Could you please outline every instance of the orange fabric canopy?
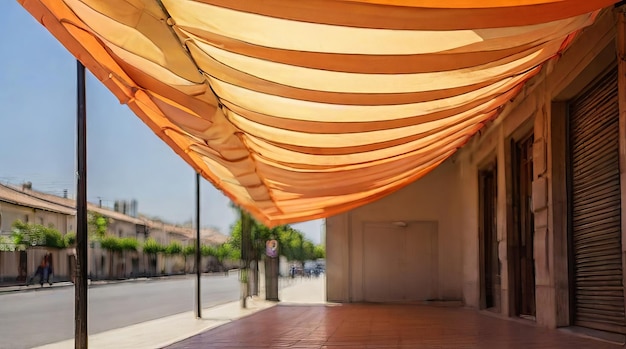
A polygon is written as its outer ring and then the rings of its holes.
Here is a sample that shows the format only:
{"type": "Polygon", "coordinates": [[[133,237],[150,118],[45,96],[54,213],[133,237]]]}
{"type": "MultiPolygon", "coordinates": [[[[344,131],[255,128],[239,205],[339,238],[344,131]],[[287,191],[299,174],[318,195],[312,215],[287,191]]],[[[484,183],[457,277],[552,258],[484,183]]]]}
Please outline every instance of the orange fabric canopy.
{"type": "Polygon", "coordinates": [[[488,121],[497,116],[503,105],[513,98],[527,80],[538,73],[543,63],[563,50],[577,32],[592,23],[599,10],[616,2],[607,0],[447,0],[277,0],[255,1],[217,0],[17,0],[124,103],[128,106],[167,144],[214,185],[268,226],[326,217],[374,201],[425,175],[457,150],[488,121]]]}

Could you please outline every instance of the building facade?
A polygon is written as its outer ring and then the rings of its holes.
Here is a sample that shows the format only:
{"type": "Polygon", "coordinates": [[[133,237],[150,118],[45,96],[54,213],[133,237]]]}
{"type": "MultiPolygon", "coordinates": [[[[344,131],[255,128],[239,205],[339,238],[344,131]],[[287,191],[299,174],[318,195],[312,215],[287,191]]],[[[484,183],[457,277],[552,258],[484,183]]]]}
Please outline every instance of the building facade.
{"type": "Polygon", "coordinates": [[[20,189],[15,187],[0,185],[0,235],[9,235],[12,230],[12,225],[14,221],[20,220],[27,223],[34,223],[46,226],[51,226],[63,234],[73,230],[75,226],[75,209],[55,201],[48,200],[31,195],[31,190],[27,188],[20,189]]]}
{"type": "MultiPolygon", "coordinates": [[[[52,227],[57,230],[63,235],[72,230],[75,225],[75,210],[60,203],[31,195],[29,188],[19,188],[0,185],[0,237],[8,239],[11,235],[13,223],[18,220],[29,223],[35,223],[52,227]]],[[[27,251],[0,251],[0,283],[10,282],[25,282],[29,276],[35,271],[41,260],[46,253],[52,253],[56,275],[62,278],[69,278],[69,269],[68,260],[65,253],[54,249],[36,247],[27,249],[27,251]]]]}
{"type": "MultiPolygon", "coordinates": [[[[186,272],[184,256],[166,256],[162,254],[151,256],[142,253],[141,246],[149,237],[164,246],[176,241],[184,247],[192,242],[197,232],[191,227],[182,227],[143,217],[137,217],[88,203],[88,211],[107,217],[107,235],[120,238],[135,238],[138,243],[138,251],[110,251],[105,249],[96,241],[90,241],[88,252],[88,273],[92,279],[136,277],[142,275],[154,275],[186,272]]],[[[13,223],[18,220],[52,227],[64,235],[70,232],[75,232],[76,222],[75,200],[33,190],[29,184],[21,187],[0,184],[0,236],[10,237],[13,223]]],[[[70,279],[74,252],[73,248],[61,249],[37,247],[28,248],[24,251],[8,251],[0,252],[0,283],[24,282],[27,276],[33,274],[41,258],[47,253],[53,253],[55,276],[59,279],[70,279]]],[[[202,244],[218,245],[226,241],[228,237],[213,229],[204,228],[201,232],[202,244]]],[[[210,262],[205,260],[204,266],[210,262]]]]}
{"type": "Polygon", "coordinates": [[[626,217],[622,203],[626,195],[626,79],[624,14],[621,8],[607,8],[599,15],[594,25],[585,29],[562,55],[549,61],[538,75],[527,82],[520,94],[503,109],[498,118],[490,122],[451,158],[423,178],[376,202],[327,219],[327,297],[330,302],[395,302],[437,300],[459,300],[476,309],[485,309],[510,317],[520,317],[550,328],[567,326],[623,336],[626,332],[624,276],[626,217]]]}

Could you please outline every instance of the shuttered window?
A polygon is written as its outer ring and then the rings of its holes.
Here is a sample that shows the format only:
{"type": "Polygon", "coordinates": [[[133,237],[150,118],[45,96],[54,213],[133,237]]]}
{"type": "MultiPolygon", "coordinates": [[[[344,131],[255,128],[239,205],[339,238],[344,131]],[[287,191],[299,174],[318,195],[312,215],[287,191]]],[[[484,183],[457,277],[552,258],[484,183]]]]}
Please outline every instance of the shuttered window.
{"type": "Polygon", "coordinates": [[[613,70],[591,85],[589,89],[571,103],[569,109],[570,121],[571,191],[570,202],[574,297],[574,325],[620,333],[626,333],[626,325],[624,309],[624,294],[621,250],[621,204],[620,199],[618,106],[617,69],[613,70]]]}

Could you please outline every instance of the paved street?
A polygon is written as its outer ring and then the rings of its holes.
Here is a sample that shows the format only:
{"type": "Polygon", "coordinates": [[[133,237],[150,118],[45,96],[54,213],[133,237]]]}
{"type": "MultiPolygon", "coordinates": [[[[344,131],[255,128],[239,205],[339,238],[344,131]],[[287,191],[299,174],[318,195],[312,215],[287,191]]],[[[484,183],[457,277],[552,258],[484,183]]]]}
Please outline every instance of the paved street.
{"type": "MultiPolygon", "coordinates": [[[[93,334],[187,311],[194,310],[195,276],[142,280],[89,287],[89,333],[93,334]]],[[[73,338],[74,334],[74,288],[70,286],[48,289],[0,294],[0,348],[28,348],[73,338]]],[[[229,276],[202,276],[202,292],[203,308],[237,300],[239,296],[239,285],[236,273],[229,276]]]]}

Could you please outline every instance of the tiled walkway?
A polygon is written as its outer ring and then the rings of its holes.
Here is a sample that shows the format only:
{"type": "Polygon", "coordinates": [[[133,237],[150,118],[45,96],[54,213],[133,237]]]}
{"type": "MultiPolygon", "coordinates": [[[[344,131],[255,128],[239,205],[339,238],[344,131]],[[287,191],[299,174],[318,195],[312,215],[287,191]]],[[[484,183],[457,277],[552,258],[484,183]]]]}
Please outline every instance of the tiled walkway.
{"type": "Polygon", "coordinates": [[[347,305],[279,305],[239,320],[226,324],[167,347],[171,349],[194,348],[330,348],[344,349],[353,348],[451,348],[555,349],[562,348],[616,349],[622,346],[596,340],[486,315],[471,309],[417,305],[380,305],[351,304],[347,305]]]}

